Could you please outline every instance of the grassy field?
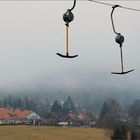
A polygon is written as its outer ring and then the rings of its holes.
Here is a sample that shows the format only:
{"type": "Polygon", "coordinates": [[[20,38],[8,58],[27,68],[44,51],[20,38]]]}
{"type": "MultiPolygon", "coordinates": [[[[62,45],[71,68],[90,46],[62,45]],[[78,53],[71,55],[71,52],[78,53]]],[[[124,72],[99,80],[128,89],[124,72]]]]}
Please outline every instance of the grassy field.
{"type": "Polygon", "coordinates": [[[106,131],[102,129],[88,128],[68,128],[58,127],[40,126],[0,126],[0,140],[111,140],[107,137],[106,132],[106,131]]]}

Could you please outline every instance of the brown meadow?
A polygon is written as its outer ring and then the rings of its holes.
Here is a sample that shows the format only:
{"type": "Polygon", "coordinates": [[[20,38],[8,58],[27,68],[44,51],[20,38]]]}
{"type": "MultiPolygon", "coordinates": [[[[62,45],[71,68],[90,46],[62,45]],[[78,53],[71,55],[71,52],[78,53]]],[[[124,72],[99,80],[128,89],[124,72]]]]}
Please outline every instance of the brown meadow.
{"type": "Polygon", "coordinates": [[[106,135],[106,131],[102,129],[90,128],[69,127],[63,128],[65,127],[42,126],[26,126],[22,125],[24,126],[0,126],[0,140],[110,140],[108,136],[106,135]]]}

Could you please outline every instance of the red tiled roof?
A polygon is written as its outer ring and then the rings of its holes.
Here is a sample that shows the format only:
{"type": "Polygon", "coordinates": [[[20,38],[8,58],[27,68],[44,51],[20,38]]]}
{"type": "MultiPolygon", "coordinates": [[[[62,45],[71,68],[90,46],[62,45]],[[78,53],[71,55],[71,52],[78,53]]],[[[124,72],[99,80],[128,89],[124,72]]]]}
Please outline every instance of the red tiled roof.
{"type": "Polygon", "coordinates": [[[85,114],[76,115],[75,113],[71,112],[69,113],[68,114],[68,115],[71,119],[76,121],[77,120],[84,120],[88,121],[92,119],[87,115],[85,114]]]}
{"type": "Polygon", "coordinates": [[[69,115],[68,116],[73,120],[79,120],[78,114],[77,116],[75,113],[71,112],[67,114],[69,115]]]}
{"type": "Polygon", "coordinates": [[[16,117],[16,115],[14,111],[13,110],[13,109],[4,108],[0,108],[0,119],[11,119],[16,117]]]}
{"type": "Polygon", "coordinates": [[[15,109],[15,110],[8,108],[0,108],[0,120],[16,119],[20,120],[18,119],[26,119],[28,115],[32,113],[32,111],[26,110],[22,111],[19,109],[15,109]]]}
{"type": "Polygon", "coordinates": [[[24,112],[19,109],[16,109],[15,111],[17,119],[26,119],[26,116],[24,112]]]}
{"type": "Polygon", "coordinates": [[[80,120],[84,120],[88,121],[92,119],[86,114],[80,114],[79,117],[80,120]]]}

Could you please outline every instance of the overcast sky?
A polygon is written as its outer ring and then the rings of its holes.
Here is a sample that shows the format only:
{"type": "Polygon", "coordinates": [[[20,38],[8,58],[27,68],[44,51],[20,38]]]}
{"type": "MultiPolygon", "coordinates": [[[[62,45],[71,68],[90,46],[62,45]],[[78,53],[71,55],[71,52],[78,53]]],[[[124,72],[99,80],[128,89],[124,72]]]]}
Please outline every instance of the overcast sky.
{"type": "MultiPolygon", "coordinates": [[[[64,53],[65,49],[65,24],[62,18],[63,13],[72,6],[73,2],[71,1],[41,1],[43,2],[35,1],[24,1],[16,2],[18,1],[5,2],[1,1],[0,4],[0,91],[10,91],[14,92],[27,90],[34,91],[42,89],[47,91],[49,89],[56,91],[73,91],[73,93],[80,92],[91,92],[97,90],[103,91],[114,90],[121,92],[125,91],[134,90],[140,91],[139,82],[140,84],[140,12],[131,11],[118,8],[115,10],[114,17],[117,31],[122,33],[125,37],[125,41],[123,45],[125,70],[135,69],[135,71],[124,76],[116,75],[111,75],[112,71],[120,72],[120,57],[118,44],[114,42],[115,35],[112,29],[110,15],[112,8],[107,6],[87,1],[78,1],[76,6],[73,12],[75,16],[74,21],[70,25],[69,34],[70,40],[69,44],[70,50],[70,54],[78,54],[79,57],[72,59],[64,59],[57,56],[56,53],[64,53]]],[[[140,9],[140,1],[131,1],[122,2],[116,1],[114,4],[140,9]]]]}

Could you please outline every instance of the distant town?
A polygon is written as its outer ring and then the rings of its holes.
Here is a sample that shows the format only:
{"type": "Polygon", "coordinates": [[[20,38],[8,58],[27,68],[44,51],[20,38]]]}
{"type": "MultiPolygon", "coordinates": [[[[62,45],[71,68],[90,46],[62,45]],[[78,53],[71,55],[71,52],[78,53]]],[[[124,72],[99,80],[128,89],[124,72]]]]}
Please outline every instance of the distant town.
{"type": "Polygon", "coordinates": [[[131,135],[134,139],[138,137],[140,133],[140,99],[135,100],[130,106],[126,108],[122,108],[118,101],[112,98],[113,99],[108,99],[104,101],[98,114],[94,112],[94,109],[90,106],[88,106],[84,108],[82,107],[81,103],[75,101],[69,96],[65,99],[56,99],[51,103],[47,100],[42,100],[25,97],[15,97],[11,95],[8,95],[0,98],[0,125],[35,125],[39,126],[43,125],[50,126],[63,126],[68,127],[72,126],[81,127],[90,127],[107,129],[109,134],[113,140],[124,137],[124,138],[128,137],[128,131],[131,132],[131,135]],[[110,132],[109,130],[111,130],[111,133],[110,132]]]}
{"type": "Polygon", "coordinates": [[[80,104],[82,104],[75,101],[69,95],[66,99],[60,100],[62,99],[55,99],[51,104],[49,101],[45,100],[41,100],[33,99],[27,97],[15,97],[11,95],[8,95],[4,97],[1,97],[0,102],[0,123],[1,125],[8,124],[12,124],[45,125],[54,125],[67,126],[71,125],[76,126],[86,126],[93,127],[110,128],[115,124],[113,123],[119,122],[130,125],[140,126],[140,101],[139,99],[135,100],[133,104],[128,107],[127,109],[123,109],[118,102],[114,99],[109,99],[105,101],[104,102],[101,107],[98,114],[94,112],[93,108],[89,106],[85,108],[82,108],[80,104]]]}

